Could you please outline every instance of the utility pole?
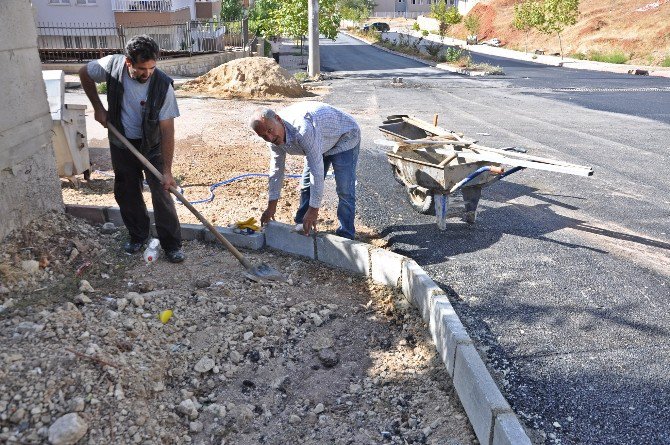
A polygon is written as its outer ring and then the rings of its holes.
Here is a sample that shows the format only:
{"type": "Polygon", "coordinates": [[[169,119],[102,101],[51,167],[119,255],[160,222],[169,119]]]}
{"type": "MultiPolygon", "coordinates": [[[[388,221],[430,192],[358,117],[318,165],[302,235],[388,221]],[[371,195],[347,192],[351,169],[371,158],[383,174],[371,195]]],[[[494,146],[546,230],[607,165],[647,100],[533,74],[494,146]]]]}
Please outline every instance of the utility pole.
{"type": "Polygon", "coordinates": [[[319,13],[318,0],[308,0],[308,25],[309,29],[308,38],[309,51],[308,68],[308,76],[311,77],[317,76],[320,72],[319,34],[319,25],[318,21],[319,13]]]}

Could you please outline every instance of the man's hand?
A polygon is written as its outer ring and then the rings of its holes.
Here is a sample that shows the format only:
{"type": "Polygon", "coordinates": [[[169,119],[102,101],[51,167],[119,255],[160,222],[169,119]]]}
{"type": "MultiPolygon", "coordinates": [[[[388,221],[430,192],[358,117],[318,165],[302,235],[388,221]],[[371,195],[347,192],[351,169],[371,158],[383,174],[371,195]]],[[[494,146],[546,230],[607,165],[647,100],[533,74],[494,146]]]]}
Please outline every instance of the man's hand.
{"type": "Polygon", "coordinates": [[[316,233],[316,225],[318,216],[319,208],[309,207],[303,218],[303,231],[306,236],[308,236],[312,230],[316,233]]]}
{"type": "Polygon", "coordinates": [[[163,175],[163,179],[162,183],[163,187],[166,191],[169,191],[170,187],[172,187],[176,188],[177,186],[176,182],[171,172],[164,172],[163,175]]]}
{"type": "Polygon", "coordinates": [[[107,128],[107,124],[108,114],[107,110],[103,107],[102,107],[95,109],[94,114],[94,116],[95,120],[99,122],[103,127],[107,128]]]}
{"type": "Polygon", "coordinates": [[[275,220],[274,216],[276,212],[277,201],[278,200],[268,201],[268,205],[266,209],[263,213],[261,217],[261,225],[264,226],[271,220],[275,220]]]}

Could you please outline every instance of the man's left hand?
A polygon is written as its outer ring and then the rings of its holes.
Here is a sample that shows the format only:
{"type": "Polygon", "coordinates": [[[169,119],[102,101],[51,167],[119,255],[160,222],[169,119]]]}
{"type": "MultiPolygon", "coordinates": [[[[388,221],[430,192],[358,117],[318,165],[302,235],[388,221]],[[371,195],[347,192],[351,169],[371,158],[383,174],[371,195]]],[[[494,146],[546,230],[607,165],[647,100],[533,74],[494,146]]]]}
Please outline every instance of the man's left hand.
{"type": "Polygon", "coordinates": [[[177,185],[175,180],[171,172],[164,172],[163,175],[163,182],[162,180],[163,188],[167,191],[169,191],[170,187],[174,187],[176,190],[177,186],[177,185]]]}
{"type": "Polygon", "coordinates": [[[316,233],[316,225],[318,216],[319,208],[309,207],[303,218],[303,231],[305,235],[309,235],[312,230],[316,233]]]}

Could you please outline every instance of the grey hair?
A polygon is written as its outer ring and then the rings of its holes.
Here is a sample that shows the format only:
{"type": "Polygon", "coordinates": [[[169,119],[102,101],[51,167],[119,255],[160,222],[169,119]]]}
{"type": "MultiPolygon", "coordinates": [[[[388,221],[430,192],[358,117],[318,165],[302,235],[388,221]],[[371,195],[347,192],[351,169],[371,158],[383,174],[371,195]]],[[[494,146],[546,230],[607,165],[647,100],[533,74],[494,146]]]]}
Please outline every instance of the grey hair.
{"type": "Polygon", "coordinates": [[[255,131],[256,131],[260,123],[264,121],[270,121],[276,119],[277,115],[274,111],[269,108],[265,107],[258,107],[254,112],[249,120],[249,126],[255,131]]]}

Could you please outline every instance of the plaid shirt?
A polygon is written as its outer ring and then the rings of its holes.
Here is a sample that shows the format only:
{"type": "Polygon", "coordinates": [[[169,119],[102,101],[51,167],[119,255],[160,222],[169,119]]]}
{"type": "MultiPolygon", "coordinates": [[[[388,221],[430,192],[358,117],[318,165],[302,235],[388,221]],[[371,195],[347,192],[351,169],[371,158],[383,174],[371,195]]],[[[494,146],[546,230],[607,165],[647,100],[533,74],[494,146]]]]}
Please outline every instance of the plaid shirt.
{"type": "Polygon", "coordinates": [[[324,103],[310,101],[294,104],[278,112],[284,124],[286,131],[285,145],[268,144],[271,152],[269,176],[269,200],[275,200],[279,199],[284,176],[286,154],[299,155],[305,155],[311,172],[310,207],[320,208],[323,195],[325,174],[324,169],[323,156],[336,154],[350,150],[360,144],[361,135],[359,126],[350,115],[324,103]]]}

